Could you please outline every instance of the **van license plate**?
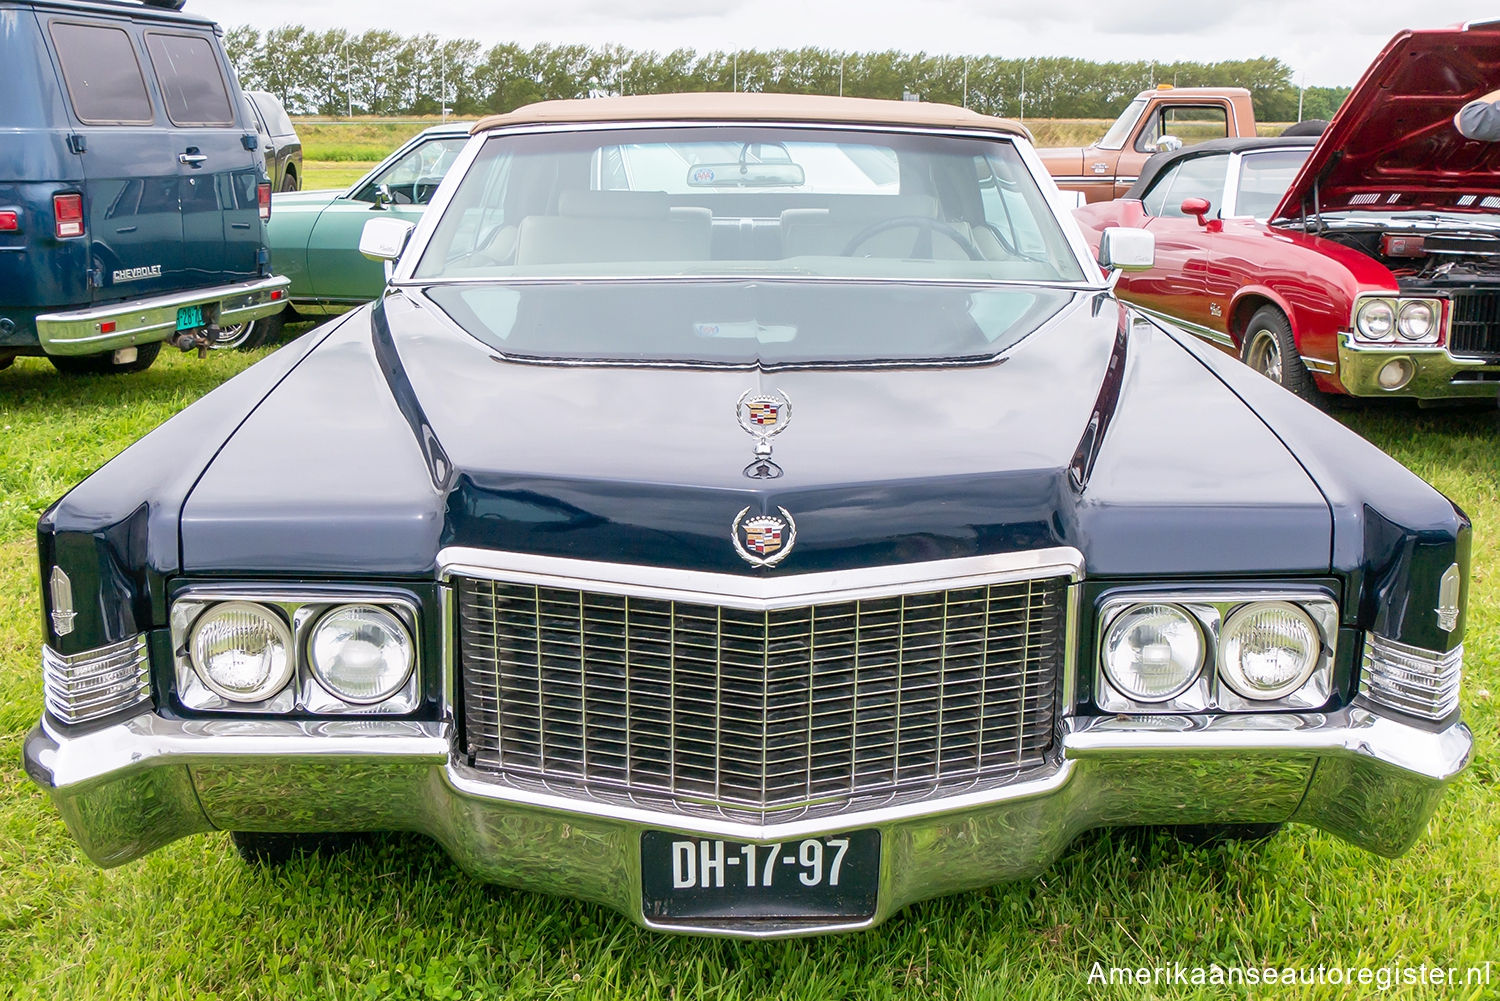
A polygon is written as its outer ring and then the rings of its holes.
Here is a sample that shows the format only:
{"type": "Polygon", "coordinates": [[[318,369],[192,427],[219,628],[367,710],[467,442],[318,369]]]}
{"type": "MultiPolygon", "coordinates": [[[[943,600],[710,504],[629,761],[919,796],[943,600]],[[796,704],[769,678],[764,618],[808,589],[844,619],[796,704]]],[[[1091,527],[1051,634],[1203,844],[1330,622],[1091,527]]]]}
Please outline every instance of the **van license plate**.
{"type": "Polygon", "coordinates": [[[179,331],[196,329],[204,326],[203,309],[201,305],[180,307],[178,311],[176,329],[179,331]]]}

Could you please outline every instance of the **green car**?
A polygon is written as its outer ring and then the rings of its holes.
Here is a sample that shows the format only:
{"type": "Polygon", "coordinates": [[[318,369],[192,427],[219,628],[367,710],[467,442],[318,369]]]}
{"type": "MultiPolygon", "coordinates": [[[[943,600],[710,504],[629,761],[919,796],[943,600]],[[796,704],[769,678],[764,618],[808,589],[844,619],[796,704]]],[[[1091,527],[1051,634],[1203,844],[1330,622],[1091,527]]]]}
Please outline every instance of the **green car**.
{"type": "Polygon", "coordinates": [[[384,265],[367,259],[359,251],[360,236],[366,221],[383,212],[388,217],[416,222],[469,137],[469,124],[448,124],[431,128],[415,136],[347,190],[336,189],[277,193],[273,199],[273,209],[268,227],[272,261],[276,273],[290,277],[287,308],[273,317],[225,328],[214,346],[251,349],[279,338],[284,323],[340,313],[377,297],[385,284],[384,265]]]}

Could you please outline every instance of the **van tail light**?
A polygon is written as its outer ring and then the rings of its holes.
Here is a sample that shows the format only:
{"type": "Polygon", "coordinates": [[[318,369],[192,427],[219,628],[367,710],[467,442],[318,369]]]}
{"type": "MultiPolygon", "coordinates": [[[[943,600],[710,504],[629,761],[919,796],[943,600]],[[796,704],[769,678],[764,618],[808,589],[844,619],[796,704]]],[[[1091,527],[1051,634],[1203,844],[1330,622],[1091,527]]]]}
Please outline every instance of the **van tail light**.
{"type": "Polygon", "coordinates": [[[58,239],[82,237],[85,232],[82,195],[77,193],[54,195],[53,201],[55,220],[55,232],[58,239]]]}
{"type": "Polygon", "coordinates": [[[19,212],[12,210],[0,210],[0,232],[16,232],[20,230],[19,219],[19,212]]]}
{"type": "Polygon", "coordinates": [[[271,216],[271,184],[267,181],[258,182],[257,193],[260,219],[269,220],[271,216]]]}

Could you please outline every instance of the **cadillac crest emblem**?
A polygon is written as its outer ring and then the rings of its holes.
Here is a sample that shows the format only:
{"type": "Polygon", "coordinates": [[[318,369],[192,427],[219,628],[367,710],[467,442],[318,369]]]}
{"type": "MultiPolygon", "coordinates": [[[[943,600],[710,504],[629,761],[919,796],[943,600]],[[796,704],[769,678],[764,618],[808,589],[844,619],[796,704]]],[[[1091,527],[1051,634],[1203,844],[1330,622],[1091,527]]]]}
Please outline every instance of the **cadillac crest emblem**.
{"type": "Polygon", "coordinates": [[[1460,571],[1456,562],[1444,572],[1440,581],[1438,606],[1436,610],[1439,628],[1450,633],[1456,628],[1460,610],[1459,602],[1460,590],[1460,571]]]}
{"type": "Polygon", "coordinates": [[[757,439],[755,450],[757,456],[768,457],[771,453],[770,439],[785,430],[791,419],[791,404],[786,395],[780,392],[756,395],[754,390],[746,390],[737,403],[737,419],[742,428],[757,439]]]}
{"type": "Polygon", "coordinates": [[[747,507],[740,511],[734,520],[732,530],[732,540],[739,555],[753,566],[764,567],[774,566],[787,557],[795,544],[796,527],[791,515],[785,508],[777,508],[781,515],[759,515],[748,517],[751,508],[747,507]]]}

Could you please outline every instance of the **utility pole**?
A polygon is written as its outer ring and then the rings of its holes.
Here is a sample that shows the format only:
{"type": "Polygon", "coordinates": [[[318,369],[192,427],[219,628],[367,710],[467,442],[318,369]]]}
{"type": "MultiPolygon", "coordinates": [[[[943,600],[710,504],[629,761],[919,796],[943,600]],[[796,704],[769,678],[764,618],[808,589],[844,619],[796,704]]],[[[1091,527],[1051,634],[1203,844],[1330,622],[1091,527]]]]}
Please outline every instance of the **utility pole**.
{"type": "Polygon", "coordinates": [[[737,69],[738,61],[738,54],[737,51],[734,55],[733,66],[733,91],[738,92],[738,73],[737,69]]]}
{"type": "Polygon", "coordinates": [[[1300,122],[1303,120],[1303,108],[1306,85],[1305,82],[1305,74],[1298,74],[1301,78],[1299,89],[1299,95],[1297,121],[1300,122]]]}
{"type": "Polygon", "coordinates": [[[967,108],[967,81],[968,77],[967,62],[967,58],[964,56],[963,63],[962,106],[967,108]]]}
{"type": "Polygon", "coordinates": [[[446,46],[440,46],[440,110],[442,123],[446,123],[448,111],[446,83],[446,46]]]}
{"type": "Polygon", "coordinates": [[[839,69],[839,85],[838,94],[841,98],[844,93],[844,68],[845,56],[841,54],[839,69]]]}
{"type": "Polygon", "coordinates": [[[349,55],[347,40],[344,45],[344,55],[346,66],[346,86],[347,112],[346,117],[352,118],[352,70],[349,55]]]}
{"type": "Polygon", "coordinates": [[[1019,98],[1020,100],[1020,114],[1019,121],[1024,123],[1024,114],[1026,93],[1025,80],[1025,63],[1023,62],[1021,68],[1021,85],[1019,98]]]}

